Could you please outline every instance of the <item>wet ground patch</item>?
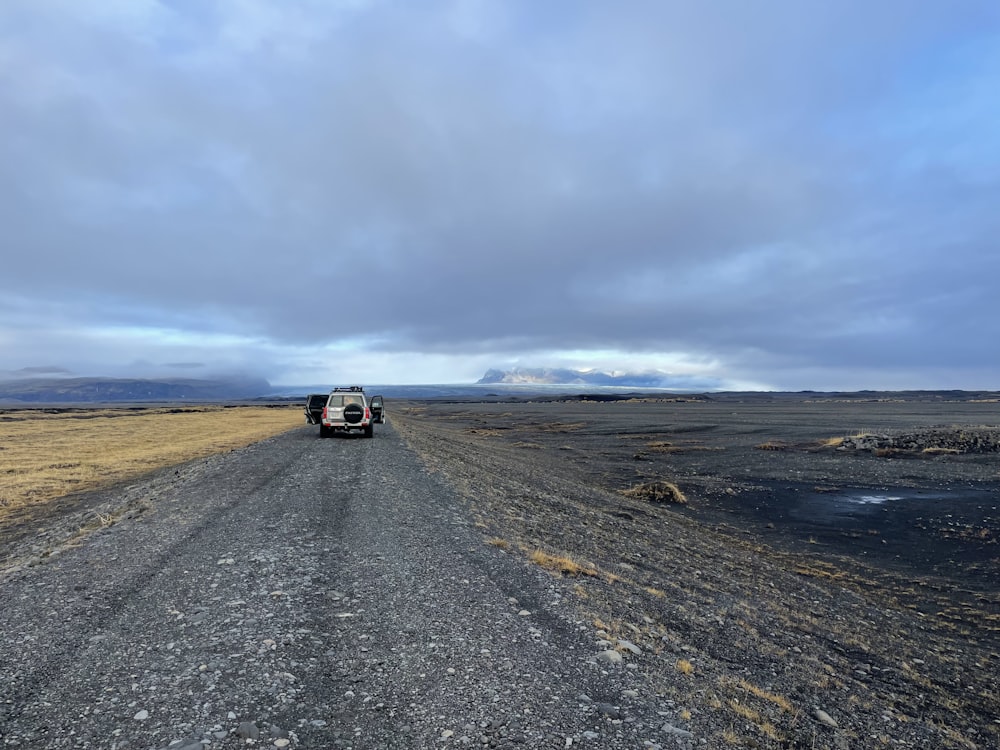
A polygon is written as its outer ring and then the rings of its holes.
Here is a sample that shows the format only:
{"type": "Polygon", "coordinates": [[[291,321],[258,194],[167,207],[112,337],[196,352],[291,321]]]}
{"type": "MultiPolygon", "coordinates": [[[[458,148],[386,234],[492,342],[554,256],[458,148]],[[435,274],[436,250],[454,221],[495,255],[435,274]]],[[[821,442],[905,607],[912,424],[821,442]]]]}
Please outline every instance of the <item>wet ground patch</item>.
{"type": "Polygon", "coordinates": [[[718,520],[745,529],[751,529],[765,541],[822,556],[842,556],[910,575],[933,575],[980,587],[991,587],[1000,577],[1000,486],[985,486],[927,489],[907,487],[839,487],[781,482],[768,482],[724,498],[702,501],[701,508],[689,512],[704,521],[718,520]]]}

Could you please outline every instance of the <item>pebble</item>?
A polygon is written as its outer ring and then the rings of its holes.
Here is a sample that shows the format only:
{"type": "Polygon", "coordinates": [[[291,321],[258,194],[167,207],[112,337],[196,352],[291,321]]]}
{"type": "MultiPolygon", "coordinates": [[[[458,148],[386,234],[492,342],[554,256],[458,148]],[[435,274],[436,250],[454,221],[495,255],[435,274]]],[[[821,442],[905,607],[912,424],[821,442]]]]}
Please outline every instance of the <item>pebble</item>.
{"type": "Polygon", "coordinates": [[[143,721],[149,718],[149,712],[144,709],[139,711],[135,714],[133,718],[138,721],[143,721]]]}
{"type": "Polygon", "coordinates": [[[692,732],[676,727],[666,722],[661,728],[664,733],[680,737],[689,738],[694,737],[692,732]]]}
{"type": "Polygon", "coordinates": [[[618,645],[631,653],[635,655],[641,655],[642,653],[641,648],[632,642],[627,640],[622,639],[618,639],[618,645]]]}
{"type": "Polygon", "coordinates": [[[818,708],[814,710],[814,717],[822,723],[832,728],[837,728],[838,726],[837,722],[827,713],[823,710],[818,708]]]}
{"type": "Polygon", "coordinates": [[[610,649],[601,652],[597,655],[598,660],[610,664],[620,664],[623,660],[623,656],[618,652],[610,649]]]}
{"type": "Polygon", "coordinates": [[[621,712],[617,706],[609,703],[599,703],[595,705],[597,709],[602,715],[612,719],[618,719],[622,718],[621,712]]]}
{"type": "Polygon", "coordinates": [[[259,739],[260,730],[255,723],[246,721],[241,723],[236,730],[237,737],[238,736],[245,739],[255,740],[259,739]]]}

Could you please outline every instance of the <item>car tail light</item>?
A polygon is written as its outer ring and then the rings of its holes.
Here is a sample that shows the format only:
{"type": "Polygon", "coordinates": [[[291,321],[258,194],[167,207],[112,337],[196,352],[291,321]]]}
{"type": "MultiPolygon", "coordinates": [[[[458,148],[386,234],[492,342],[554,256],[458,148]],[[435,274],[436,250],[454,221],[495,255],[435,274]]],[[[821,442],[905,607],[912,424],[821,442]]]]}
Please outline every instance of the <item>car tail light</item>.
{"type": "Polygon", "coordinates": [[[365,410],[365,419],[370,419],[370,410],[366,405],[365,410]]]}
{"type": "Polygon", "coordinates": [[[324,406],[323,408],[322,415],[322,419],[327,419],[327,408],[329,407],[324,406]]]}

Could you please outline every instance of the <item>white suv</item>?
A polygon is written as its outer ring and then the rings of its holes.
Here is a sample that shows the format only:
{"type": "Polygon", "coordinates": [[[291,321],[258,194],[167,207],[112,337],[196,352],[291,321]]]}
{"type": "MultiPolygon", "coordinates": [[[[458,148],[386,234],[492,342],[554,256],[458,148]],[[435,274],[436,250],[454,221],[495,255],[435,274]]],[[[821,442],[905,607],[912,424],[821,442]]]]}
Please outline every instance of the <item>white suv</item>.
{"type": "Polygon", "coordinates": [[[329,394],[326,405],[323,409],[320,425],[320,438],[329,437],[336,432],[363,431],[365,437],[369,438],[373,437],[373,423],[372,412],[362,388],[359,386],[337,387],[329,394]]]}

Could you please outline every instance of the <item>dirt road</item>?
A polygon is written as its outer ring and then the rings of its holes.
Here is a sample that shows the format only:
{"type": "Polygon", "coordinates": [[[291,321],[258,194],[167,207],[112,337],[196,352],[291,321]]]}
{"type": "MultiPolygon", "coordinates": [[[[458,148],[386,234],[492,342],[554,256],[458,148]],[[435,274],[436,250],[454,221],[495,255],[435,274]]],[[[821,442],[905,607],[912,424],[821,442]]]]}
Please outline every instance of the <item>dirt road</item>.
{"type": "Polygon", "coordinates": [[[602,665],[590,633],[549,576],[485,544],[451,490],[429,474],[388,425],[374,439],[317,439],[314,429],[302,429],[117,490],[108,507],[125,504],[143,510],[8,575],[0,587],[2,643],[0,651],[0,746],[32,748],[155,748],[292,747],[415,748],[444,746],[639,747],[644,739],[662,740],[663,717],[655,700],[636,703],[636,672],[602,665]],[[637,704],[625,722],[618,718],[622,701],[637,704]]]}

